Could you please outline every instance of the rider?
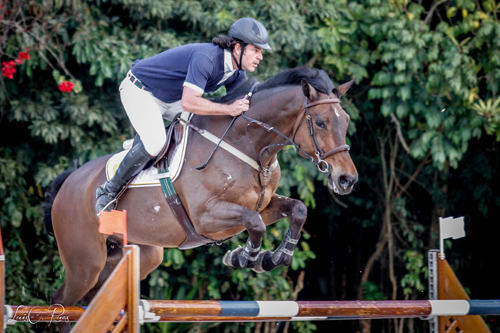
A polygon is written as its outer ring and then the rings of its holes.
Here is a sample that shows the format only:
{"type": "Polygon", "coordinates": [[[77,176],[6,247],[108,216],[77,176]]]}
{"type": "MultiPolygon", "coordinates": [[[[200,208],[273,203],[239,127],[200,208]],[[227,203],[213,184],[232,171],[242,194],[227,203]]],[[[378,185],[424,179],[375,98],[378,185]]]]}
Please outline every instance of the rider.
{"type": "Polygon", "coordinates": [[[262,52],[264,49],[271,50],[267,30],[261,23],[252,18],[241,18],[231,25],[228,36],[222,35],[213,39],[211,43],[189,44],[165,51],[150,58],[136,61],[119,87],[122,103],[132,125],[141,139],[127,153],[112,179],[100,186],[96,192],[96,210],[98,214],[103,210],[108,211],[116,207],[116,196],[128,181],[142,170],[147,163],[158,155],[166,143],[166,136],[163,118],[171,120],[180,112],[185,111],[200,115],[229,115],[234,117],[249,109],[249,101],[244,98],[227,105],[215,103],[202,97],[204,92],[213,92],[223,85],[229,91],[245,81],[246,71],[253,72],[263,58],[262,52]]]}

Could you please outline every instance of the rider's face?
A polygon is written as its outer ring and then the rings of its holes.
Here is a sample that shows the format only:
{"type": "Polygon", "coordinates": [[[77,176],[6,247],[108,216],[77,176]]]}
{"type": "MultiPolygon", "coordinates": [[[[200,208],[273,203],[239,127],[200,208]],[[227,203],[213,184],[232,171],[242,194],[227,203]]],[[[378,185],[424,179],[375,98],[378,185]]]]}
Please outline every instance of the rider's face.
{"type": "MultiPolygon", "coordinates": [[[[243,56],[241,62],[241,66],[244,71],[254,72],[258,65],[261,60],[263,59],[262,48],[251,44],[248,44],[245,48],[243,56]]],[[[239,58],[241,48],[238,43],[235,47],[235,55],[238,60],[239,58]]]]}

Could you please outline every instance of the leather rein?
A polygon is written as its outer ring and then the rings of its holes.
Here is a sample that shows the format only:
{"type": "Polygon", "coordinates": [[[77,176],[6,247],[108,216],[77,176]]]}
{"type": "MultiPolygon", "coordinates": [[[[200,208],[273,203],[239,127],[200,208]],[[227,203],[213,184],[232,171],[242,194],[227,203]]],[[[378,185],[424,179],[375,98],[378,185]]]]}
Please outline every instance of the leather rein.
{"type": "MultiPolygon", "coordinates": [[[[249,163],[248,157],[232,147],[228,148],[224,148],[253,167],[257,169],[260,174],[260,184],[262,189],[256,211],[259,211],[263,203],[264,198],[267,185],[270,180],[270,176],[276,164],[277,160],[264,167],[261,159],[264,151],[272,147],[287,146],[292,145],[300,155],[315,163],[318,169],[324,176],[328,178],[332,172],[332,167],[329,163],[325,161],[325,158],[344,151],[349,151],[350,148],[348,144],[341,145],[331,150],[326,153],[319,147],[313,127],[312,118],[308,108],[323,104],[340,103],[339,98],[326,99],[309,103],[309,100],[306,96],[304,111],[300,120],[296,125],[291,139],[287,136],[275,128],[261,121],[246,116],[244,111],[241,115],[243,119],[262,127],[268,132],[272,131],[284,138],[288,142],[271,144],[262,148],[259,154],[259,163],[249,163]],[[315,151],[316,158],[304,151],[299,144],[295,143],[295,137],[300,126],[305,117],[308,129],[315,151]]],[[[199,170],[204,169],[214,154],[215,150],[224,143],[222,140],[237,117],[235,116],[221,138],[216,141],[211,141],[217,144],[205,164],[197,168],[199,170]]],[[[188,121],[180,119],[180,120],[206,138],[206,131],[198,128],[188,121]]],[[[248,95],[249,101],[253,93],[256,83],[248,95]]]]}
{"type": "MultiPolygon", "coordinates": [[[[332,166],[324,160],[328,157],[341,152],[350,150],[350,146],[346,144],[341,145],[325,153],[324,153],[317,141],[312,122],[312,118],[310,114],[309,108],[318,105],[336,103],[340,103],[339,98],[331,98],[309,103],[309,99],[306,97],[304,109],[304,112],[300,120],[296,126],[291,139],[278,130],[272,127],[267,124],[247,116],[243,113],[241,116],[250,123],[254,123],[262,127],[268,131],[272,131],[278,134],[288,141],[285,143],[271,144],[261,149],[259,156],[261,161],[262,153],[267,149],[276,146],[282,146],[293,145],[296,149],[298,153],[316,164],[318,170],[324,174],[327,179],[330,175],[332,170],[332,166]],[[310,136],[315,150],[316,159],[301,148],[299,144],[295,143],[295,137],[300,126],[305,117],[309,135],[310,136]]],[[[261,167],[264,173],[270,167],[263,167],[261,162],[261,167]]]]}

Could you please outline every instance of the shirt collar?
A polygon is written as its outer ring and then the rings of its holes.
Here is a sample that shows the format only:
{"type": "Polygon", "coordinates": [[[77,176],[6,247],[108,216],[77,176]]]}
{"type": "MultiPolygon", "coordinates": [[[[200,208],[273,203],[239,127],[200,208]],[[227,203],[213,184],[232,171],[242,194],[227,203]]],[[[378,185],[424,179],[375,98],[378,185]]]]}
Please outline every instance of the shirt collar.
{"type": "Polygon", "coordinates": [[[226,49],[224,49],[224,75],[222,79],[218,82],[218,86],[224,82],[230,77],[232,76],[237,69],[234,69],[232,59],[231,51],[226,49]]]}
{"type": "Polygon", "coordinates": [[[224,49],[224,73],[230,72],[234,72],[235,70],[233,66],[231,51],[227,49],[224,49]]]}

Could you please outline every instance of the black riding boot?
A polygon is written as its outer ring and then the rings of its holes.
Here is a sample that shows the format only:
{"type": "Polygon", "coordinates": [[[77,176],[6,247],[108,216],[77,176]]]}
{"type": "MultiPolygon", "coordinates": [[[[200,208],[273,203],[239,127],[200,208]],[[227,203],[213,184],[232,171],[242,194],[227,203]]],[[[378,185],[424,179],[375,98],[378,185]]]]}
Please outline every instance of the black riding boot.
{"type": "Polygon", "coordinates": [[[142,141],[133,146],[126,155],[116,171],[115,175],[108,181],[99,187],[96,191],[96,197],[97,199],[95,208],[98,215],[103,210],[108,211],[108,212],[115,208],[117,204],[115,198],[122,188],[130,179],[144,169],[144,168],[149,161],[155,158],[149,155],[145,149],[142,141]]]}

